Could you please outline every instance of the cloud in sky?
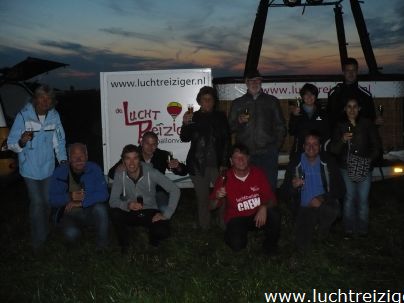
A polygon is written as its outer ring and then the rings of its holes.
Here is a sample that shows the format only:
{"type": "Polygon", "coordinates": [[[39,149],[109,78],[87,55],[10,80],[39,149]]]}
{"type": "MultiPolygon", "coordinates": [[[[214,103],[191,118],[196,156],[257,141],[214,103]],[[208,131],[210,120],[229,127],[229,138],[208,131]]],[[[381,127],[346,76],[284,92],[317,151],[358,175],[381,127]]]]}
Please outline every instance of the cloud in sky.
{"type": "Polygon", "coordinates": [[[373,46],[377,48],[386,48],[403,47],[404,33],[404,2],[400,2],[395,5],[395,15],[391,18],[372,18],[367,20],[369,30],[372,43],[373,46]]]}
{"type": "MultiPolygon", "coordinates": [[[[93,87],[99,86],[98,73],[104,71],[179,68],[212,67],[214,76],[240,76],[243,70],[256,11],[259,1],[231,0],[181,0],[159,1],[137,0],[72,0],[68,3],[45,0],[38,2],[21,0],[12,2],[0,1],[0,17],[3,21],[0,31],[0,67],[13,65],[29,56],[45,58],[70,64],[68,68],[50,73],[58,78],[64,86],[93,87]]],[[[259,67],[263,73],[285,74],[339,73],[339,55],[332,7],[322,8],[307,8],[303,16],[300,9],[281,8],[269,11],[259,67]]],[[[389,7],[378,1],[366,1],[362,6],[379,65],[384,67],[384,72],[404,72],[404,60],[401,55],[404,51],[404,2],[400,0],[391,0],[389,7]]],[[[350,55],[355,56],[363,63],[363,56],[349,6],[349,1],[344,0],[344,17],[350,55]]]]}
{"type": "Polygon", "coordinates": [[[160,43],[165,41],[165,37],[157,36],[158,35],[145,34],[133,31],[125,30],[122,28],[113,27],[109,28],[101,28],[100,31],[108,34],[120,36],[126,38],[135,38],[144,40],[149,41],[156,42],[160,43]]]}

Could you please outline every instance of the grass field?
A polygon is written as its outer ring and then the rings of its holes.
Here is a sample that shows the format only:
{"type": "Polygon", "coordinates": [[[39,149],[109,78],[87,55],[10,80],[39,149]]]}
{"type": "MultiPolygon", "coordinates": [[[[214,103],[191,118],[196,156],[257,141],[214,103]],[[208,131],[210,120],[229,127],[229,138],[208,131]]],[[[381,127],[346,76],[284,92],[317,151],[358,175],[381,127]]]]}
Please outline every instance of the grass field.
{"type": "Polygon", "coordinates": [[[266,302],[264,292],[304,291],[310,295],[313,287],[320,291],[335,291],[339,289],[360,291],[376,289],[380,290],[403,291],[404,281],[404,240],[404,179],[374,183],[371,195],[371,225],[369,237],[346,240],[342,238],[341,223],[337,224],[329,240],[325,243],[315,242],[312,252],[298,263],[297,267],[290,267],[290,260],[293,253],[292,237],[294,228],[285,203],[280,204],[283,216],[279,256],[269,258],[261,253],[261,234],[251,234],[247,249],[239,253],[232,253],[223,242],[223,233],[218,227],[204,233],[193,229],[195,198],[192,190],[183,190],[179,207],[172,220],[172,236],[158,248],[149,247],[145,230],[137,230],[128,256],[122,256],[117,246],[115,236],[111,231],[111,250],[102,254],[95,253],[94,235],[91,231],[86,233],[77,247],[70,249],[66,248],[58,232],[54,229],[41,256],[34,257],[30,251],[27,200],[25,188],[21,181],[1,189],[1,199],[0,302],[266,302]]]}

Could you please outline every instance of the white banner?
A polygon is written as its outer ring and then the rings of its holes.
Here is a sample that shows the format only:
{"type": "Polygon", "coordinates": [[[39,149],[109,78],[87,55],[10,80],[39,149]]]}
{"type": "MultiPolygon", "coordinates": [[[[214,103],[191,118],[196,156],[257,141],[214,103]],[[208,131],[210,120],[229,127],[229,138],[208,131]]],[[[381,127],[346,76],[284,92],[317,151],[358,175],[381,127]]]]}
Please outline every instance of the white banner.
{"type": "Polygon", "coordinates": [[[186,70],[165,70],[118,72],[108,72],[100,73],[103,138],[104,173],[118,161],[123,147],[128,144],[139,144],[141,136],[147,131],[154,131],[159,136],[159,148],[173,152],[175,158],[185,162],[190,143],[182,143],[179,137],[182,123],[182,117],[190,103],[194,106],[195,110],[199,109],[196,99],[197,94],[202,86],[211,86],[211,69],[188,69],[186,70]]]}
{"type": "MultiPolygon", "coordinates": [[[[359,82],[360,86],[364,87],[369,91],[370,91],[374,98],[397,98],[404,97],[404,81],[377,81],[368,82],[359,82]]],[[[263,90],[267,93],[275,96],[279,99],[293,99],[299,96],[299,90],[306,82],[282,82],[276,83],[272,82],[270,83],[262,83],[263,90]]],[[[236,98],[241,96],[246,93],[246,85],[242,83],[235,83],[233,84],[219,84],[215,87],[217,88],[220,100],[233,100],[236,98]]],[[[329,91],[339,82],[310,82],[315,85],[316,85],[319,90],[319,98],[327,98],[329,91]]]]}

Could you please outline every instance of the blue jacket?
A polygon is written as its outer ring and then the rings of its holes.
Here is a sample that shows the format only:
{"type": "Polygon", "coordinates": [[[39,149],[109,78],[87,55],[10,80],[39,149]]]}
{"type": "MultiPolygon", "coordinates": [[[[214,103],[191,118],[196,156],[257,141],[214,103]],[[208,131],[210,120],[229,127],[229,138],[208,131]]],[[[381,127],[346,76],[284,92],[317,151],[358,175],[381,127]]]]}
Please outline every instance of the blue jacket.
{"type": "Polygon", "coordinates": [[[65,145],[65,135],[58,112],[54,109],[49,110],[43,123],[41,123],[32,104],[28,103],[17,115],[9,134],[7,143],[10,150],[18,153],[20,174],[25,177],[37,180],[42,180],[51,176],[54,170],[55,164],[55,153],[59,162],[67,159],[65,145]],[[27,144],[22,148],[18,142],[27,128],[32,128],[34,132],[33,140],[27,142],[27,144]]]}
{"type": "MultiPolygon", "coordinates": [[[[105,179],[100,167],[95,163],[88,161],[85,166],[84,173],[80,179],[80,183],[83,184],[85,195],[81,205],[85,208],[99,202],[106,202],[108,199],[108,191],[105,179]]],[[[53,207],[60,207],[65,205],[70,202],[69,189],[69,175],[70,167],[68,163],[60,165],[56,168],[51,178],[49,196],[50,205],[53,207]]]]}

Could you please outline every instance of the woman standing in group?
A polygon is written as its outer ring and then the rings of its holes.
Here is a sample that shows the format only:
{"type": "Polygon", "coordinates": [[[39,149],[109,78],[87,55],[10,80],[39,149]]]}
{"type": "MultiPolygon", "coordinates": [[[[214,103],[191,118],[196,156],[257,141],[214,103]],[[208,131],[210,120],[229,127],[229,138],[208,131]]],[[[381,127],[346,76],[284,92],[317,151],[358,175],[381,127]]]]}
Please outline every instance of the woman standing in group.
{"type": "Polygon", "coordinates": [[[290,135],[294,137],[294,141],[290,153],[290,158],[292,158],[296,155],[300,155],[303,151],[303,146],[305,135],[311,131],[316,131],[320,136],[320,142],[324,147],[324,143],[329,139],[330,135],[328,122],[324,112],[318,104],[318,89],[314,84],[307,83],[300,89],[300,95],[303,101],[301,105],[294,106],[290,115],[289,123],[288,127],[290,135]]]}
{"type": "Polygon", "coordinates": [[[8,138],[8,148],[18,153],[19,165],[19,171],[26,184],[30,201],[29,209],[32,242],[34,253],[38,250],[46,239],[48,232],[48,220],[49,200],[48,202],[49,181],[55,166],[55,153],[59,163],[67,160],[65,145],[65,135],[58,112],[54,108],[56,102],[54,92],[47,84],[39,87],[35,90],[32,102],[29,103],[17,114],[8,138]]]}
{"type": "Polygon", "coordinates": [[[216,90],[211,87],[205,86],[200,89],[196,99],[201,108],[194,113],[188,112],[184,114],[182,127],[180,137],[183,142],[192,142],[187,157],[187,167],[195,188],[198,204],[198,214],[199,226],[203,229],[208,229],[210,225],[210,212],[208,208],[210,183],[214,183],[220,172],[228,166],[228,153],[230,142],[230,134],[227,119],[224,113],[215,109],[218,101],[216,90]]]}
{"type": "Polygon", "coordinates": [[[378,158],[381,147],[381,141],[376,127],[371,120],[365,118],[361,118],[359,103],[355,98],[349,98],[344,108],[345,118],[337,124],[330,146],[330,151],[336,155],[346,187],[346,195],[344,199],[343,210],[344,231],[347,237],[351,237],[355,232],[362,236],[366,236],[368,232],[369,210],[368,197],[371,185],[372,177],[372,162],[378,158]]]}

